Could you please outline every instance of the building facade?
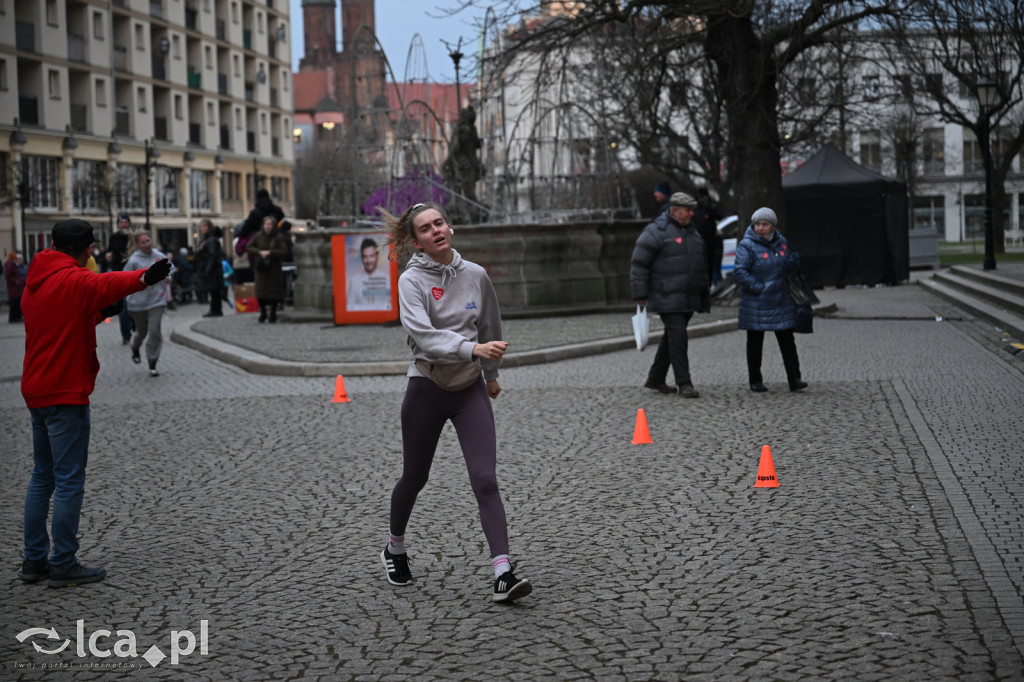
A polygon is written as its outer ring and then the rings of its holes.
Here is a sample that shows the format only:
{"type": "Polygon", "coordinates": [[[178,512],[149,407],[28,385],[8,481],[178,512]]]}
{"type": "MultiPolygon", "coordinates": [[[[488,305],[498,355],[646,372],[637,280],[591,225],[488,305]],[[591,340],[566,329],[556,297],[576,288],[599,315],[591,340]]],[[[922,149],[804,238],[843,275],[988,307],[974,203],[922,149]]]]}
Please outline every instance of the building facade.
{"type": "Polygon", "coordinates": [[[88,219],[105,241],[118,214],[127,213],[136,227],[153,230],[156,243],[168,250],[195,244],[199,218],[206,217],[229,229],[249,212],[258,189],[265,187],[288,214],[292,205],[293,113],[287,1],[283,0],[0,0],[0,252],[25,251],[28,257],[48,246],[53,223],[70,216],[88,219]]]}

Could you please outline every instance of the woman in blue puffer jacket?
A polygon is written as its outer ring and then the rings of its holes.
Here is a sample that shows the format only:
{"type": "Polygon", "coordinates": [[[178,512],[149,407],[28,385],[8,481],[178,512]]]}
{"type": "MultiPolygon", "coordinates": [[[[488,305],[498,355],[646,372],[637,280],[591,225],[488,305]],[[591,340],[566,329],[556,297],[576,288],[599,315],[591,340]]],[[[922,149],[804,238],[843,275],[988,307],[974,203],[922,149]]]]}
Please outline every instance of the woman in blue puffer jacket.
{"type": "Polygon", "coordinates": [[[791,391],[798,391],[808,386],[802,379],[793,331],[797,321],[797,312],[787,284],[787,275],[798,268],[799,258],[797,253],[789,251],[787,241],[777,229],[777,216],[771,208],[762,207],[753,213],[750,225],[737,246],[733,276],[740,287],[740,299],[738,315],[739,328],[747,331],[746,350],[750,389],[756,392],[767,392],[761,373],[761,363],[765,331],[773,331],[778,341],[791,391]]]}

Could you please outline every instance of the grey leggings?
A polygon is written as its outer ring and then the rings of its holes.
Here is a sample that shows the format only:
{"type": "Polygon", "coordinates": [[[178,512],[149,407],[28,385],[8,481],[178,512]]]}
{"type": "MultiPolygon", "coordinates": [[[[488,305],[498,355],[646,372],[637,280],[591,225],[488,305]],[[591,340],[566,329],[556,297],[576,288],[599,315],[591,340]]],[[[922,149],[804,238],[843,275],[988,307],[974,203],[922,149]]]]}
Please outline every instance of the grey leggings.
{"type": "Polygon", "coordinates": [[[450,419],[456,430],[478,506],[482,524],[492,557],[508,553],[508,537],[505,513],[496,478],[496,436],[490,400],[482,376],[472,387],[456,392],[444,391],[424,377],[412,377],[409,381],[401,412],[403,444],[403,472],[393,490],[391,498],[390,532],[403,536],[419,491],[426,485],[440,435],[445,423],[450,419]]]}
{"type": "Polygon", "coordinates": [[[164,305],[140,311],[130,311],[130,315],[135,325],[136,334],[130,346],[134,352],[139,352],[144,340],[147,359],[151,365],[155,365],[160,356],[163,342],[161,324],[165,309],[164,305]]]}

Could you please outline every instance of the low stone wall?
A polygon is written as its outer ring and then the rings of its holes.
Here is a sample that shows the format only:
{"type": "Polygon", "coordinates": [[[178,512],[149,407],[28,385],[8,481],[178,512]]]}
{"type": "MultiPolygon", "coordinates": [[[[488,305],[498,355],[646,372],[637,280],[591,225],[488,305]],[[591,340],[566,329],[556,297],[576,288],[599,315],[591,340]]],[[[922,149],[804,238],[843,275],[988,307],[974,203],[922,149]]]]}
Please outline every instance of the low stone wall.
{"type": "MultiPolygon", "coordinates": [[[[463,257],[484,267],[492,280],[503,312],[566,308],[596,308],[612,304],[629,303],[629,263],[634,243],[646,222],[641,220],[528,225],[485,225],[456,227],[452,243],[463,257]]],[[[295,255],[299,276],[295,284],[296,307],[326,311],[332,311],[331,255],[330,236],[351,232],[336,230],[318,230],[295,234],[295,255]]]]}

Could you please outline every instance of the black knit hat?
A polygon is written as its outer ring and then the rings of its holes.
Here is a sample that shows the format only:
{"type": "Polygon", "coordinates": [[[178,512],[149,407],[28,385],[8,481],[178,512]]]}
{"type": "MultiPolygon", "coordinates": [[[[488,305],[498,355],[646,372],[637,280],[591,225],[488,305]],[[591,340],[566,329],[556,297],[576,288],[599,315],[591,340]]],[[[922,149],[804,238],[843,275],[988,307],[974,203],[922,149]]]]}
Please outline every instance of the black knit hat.
{"type": "Polygon", "coordinates": [[[56,223],[53,228],[51,236],[54,246],[58,249],[68,251],[76,251],[89,246],[96,241],[91,224],[81,219],[69,219],[56,223]]]}

